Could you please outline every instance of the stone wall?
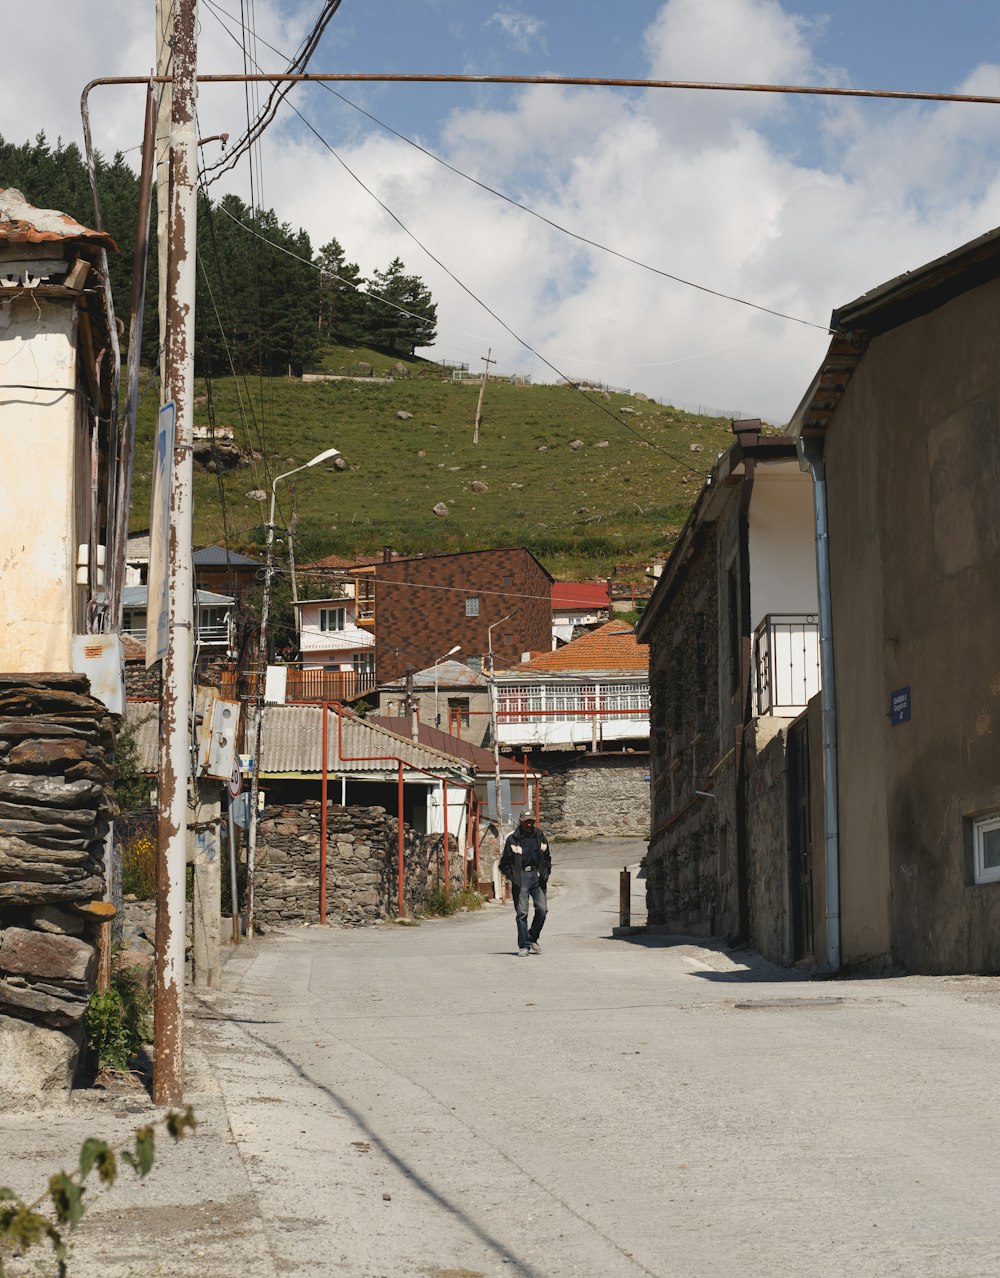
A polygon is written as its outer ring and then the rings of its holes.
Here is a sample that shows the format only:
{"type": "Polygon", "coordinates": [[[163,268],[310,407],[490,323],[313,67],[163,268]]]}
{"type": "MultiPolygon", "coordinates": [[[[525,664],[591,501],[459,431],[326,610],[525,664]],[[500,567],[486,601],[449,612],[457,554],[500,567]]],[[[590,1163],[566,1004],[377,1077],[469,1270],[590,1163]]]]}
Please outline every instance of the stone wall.
{"type": "MultiPolygon", "coordinates": [[[[397,820],[380,807],[344,807],[329,803],[327,819],[327,919],[333,925],[358,926],[397,916],[397,820]]],[[[255,881],[255,920],[262,929],[319,921],[321,806],[318,800],[265,808],[258,830],[255,881]]],[[[443,881],[443,834],[421,836],[404,824],[404,901],[407,914],[419,913],[425,907],[430,889],[443,881]]],[[[460,891],[463,883],[463,861],[454,835],[449,837],[451,891],[460,891]]]]}
{"type": "Polygon", "coordinates": [[[788,913],[789,887],[789,857],[787,815],[786,720],[763,719],[756,722],[748,758],[748,853],[750,928],[752,946],[773,962],[788,964],[792,962],[790,927],[788,913]]]}
{"type": "Polygon", "coordinates": [[[560,752],[537,752],[530,758],[531,766],[542,772],[539,815],[542,828],[552,837],[590,838],[604,835],[646,837],[649,831],[649,755],[645,752],[622,753],[560,752]]]}
{"type": "Polygon", "coordinates": [[[89,696],[89,683],[82,675],[0,675],[0,1079],[0,1104],[19,1106],[37,1101],[50,1092],[69,1089],[83,1037],[83,1019],[96,974],[99,921],[92,919],[85,906],[104,895],[104,842],[112,810],[114,730],[104,705],[89,696]]]}

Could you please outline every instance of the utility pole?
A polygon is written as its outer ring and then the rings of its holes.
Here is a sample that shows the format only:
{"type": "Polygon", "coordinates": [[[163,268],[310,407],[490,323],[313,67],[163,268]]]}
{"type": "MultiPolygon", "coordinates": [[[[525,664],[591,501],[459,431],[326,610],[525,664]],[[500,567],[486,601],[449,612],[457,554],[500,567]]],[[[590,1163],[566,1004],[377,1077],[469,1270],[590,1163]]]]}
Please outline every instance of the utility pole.
{"type": "Polygon", "coordinates": [[[474,426],[473,444],[478,445],[479,439],[479,429],[481,421],[481,413],[486,385],[488,377],[490,364],[498,362],[491,359],[491,346],[486,357],[480,357],[484,363],[484,367],[482,375],[474,426]]]}
{"type": "Polygon", "coordinates": [[[153,1099],[157,1105],[177,1105],[183,1096],[183,997],[185,941],[185,880],[188,822],[188,791],[192,768],[191,710],[192,706],[193,606],[192,525],[193,503],[193,376],[196,267],[196,128],[197,0],[174,0],[168,218],[163,397],[175,405],[175,431],[167,561],[169,604],[169,636],[163,666],[162,721],[158,786],[158,840],[153,1099]]]}
{"type": "MultiPolygon", "coordinates": [[[[165,361],[167,285],[168,222],[170,203],[169,167],[172,100],[173,87],[171,82],[156,83],[158,96],[155,139],[155,161],[157,205],[158,271],[158,305],[160,350],[158,362],[162,388],[165,382],[165,361]]],[[[174,5],[171,0],[156,0],[156,76],[166,76],[172,73],[174,5]]]]}

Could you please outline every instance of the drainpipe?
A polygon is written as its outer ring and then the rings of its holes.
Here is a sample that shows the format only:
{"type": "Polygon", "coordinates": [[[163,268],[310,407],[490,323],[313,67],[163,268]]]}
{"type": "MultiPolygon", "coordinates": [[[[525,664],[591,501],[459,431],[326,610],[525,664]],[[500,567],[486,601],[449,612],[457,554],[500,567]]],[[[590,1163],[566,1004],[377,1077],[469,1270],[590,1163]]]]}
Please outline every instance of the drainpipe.
{"type": "Polygon", "coordinates": [[[760,421],[733,422],[732,429],[742,447],[743,475],[738,508],[738,559],[740,647],[738,657],[740,665],[739,694],[739,719],[734,728],[735,810],[735,832],[737,872],[737,934],[734,940],[738,946],[750,943],[749,862],[749,828],[747,805],[748,776],[746,750],[752,713],[751,678],[752,655],[751,596],[751,577],[749,535],[749,513],[755,478],[755,458],[752,451],[760,436],[760,421]]]}
{"type": "Polygon", "coordinates": [[[825,971],[838,972],[841,967],[839,840],[836,703],[827,497],[823,442],[800,437],[797,444],[801,467],[808,466],[813,479],[819,608],[824,794],[824,820],[826,887],[827,963],[825,971]]]}

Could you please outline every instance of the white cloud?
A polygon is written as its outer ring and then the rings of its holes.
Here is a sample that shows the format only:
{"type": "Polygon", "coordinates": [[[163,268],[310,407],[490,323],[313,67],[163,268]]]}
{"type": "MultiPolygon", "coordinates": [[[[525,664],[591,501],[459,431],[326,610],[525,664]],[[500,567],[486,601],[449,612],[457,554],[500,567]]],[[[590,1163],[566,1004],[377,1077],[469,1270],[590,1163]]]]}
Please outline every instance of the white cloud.
{"type": "MultiPolygon", "coordinates": [[[[833,307],[1000,224],[1000,134],[992,108],[838,101],[831,104],[723,94],[561,89],[536,85],[483,102],[461,89],[436,145],[449,161],[579,233],[679,276],[824,326],[833,307]]],[[[348,163],[444,263],[519,334],[561,368],[673,400],[786,418],[800,399],[826,346],[825,333],[708,296],[589,248],[468,184],[396,139],[353,133],[339,149],[348,163]]],[[[503,367],[552,376],[401,232],[317,142],[285,114],[265,137],[263,198],[286,221],[306,227],[316,247],[335,235],[366,273],[398,255],[428,282],[439,305],[439,355],[477,361],[491,344],[503,367]]],[[[833,78],[814,62],[815,28],[777,0],[667,0],[648,29],[637,76],[800,81],[833,78]]],[[[4,136],[21,141],[43,120],[50,135],[78,136],[75,111],[81,65],[114,74],[149,63],[144,27],[125,0],[115,0],[61,42],[37,40],[18,61],[15,106],[4,118],[4,136]],[[74,50],[50,80],[20,69],[62,57],[61,48],[74,50]]],[[[105,90],[94,136],[105,151],[137,141],[139,108],[126,111],[118,90],[105,90]]],[[[218,91],[202,96],[202,133],[238,126],[242,105],[218,91]]],[[[202,65],[235,66],[239,53],[205,17],[202,65]]],[[[257,22],[278,48],[293,47],[300,32],[285,30],[278,5],[257,0],[257,22]]],[[[1000,67],[984,65],[970,72],[964,88],[997,91],[1000,67]]],[[[339,135],[320,121],[323,96],[314,92],[295,101],[333,142],[339,135]]]]}
{"type": "Polygon", "coordinates": [[[487,20],[486,26],[495,25],[500,27],[506,34],[515,48],[523,53],[536,47],[544,49],[545,45],[544,37],[545,23],[537,17],[512,11],[498,11],[487,20]]]}

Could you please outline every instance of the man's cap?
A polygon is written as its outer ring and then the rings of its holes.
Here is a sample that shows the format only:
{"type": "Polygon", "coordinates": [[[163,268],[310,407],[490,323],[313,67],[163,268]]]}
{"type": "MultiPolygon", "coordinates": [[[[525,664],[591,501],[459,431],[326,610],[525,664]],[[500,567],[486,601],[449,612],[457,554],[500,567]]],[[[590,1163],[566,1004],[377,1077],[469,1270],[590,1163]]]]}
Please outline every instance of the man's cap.
{"type": "Polygon", "coordinates": [[[534,813],[530,810],[525,810],[520,813],[520,821],[535,821],[534,813]]]}

